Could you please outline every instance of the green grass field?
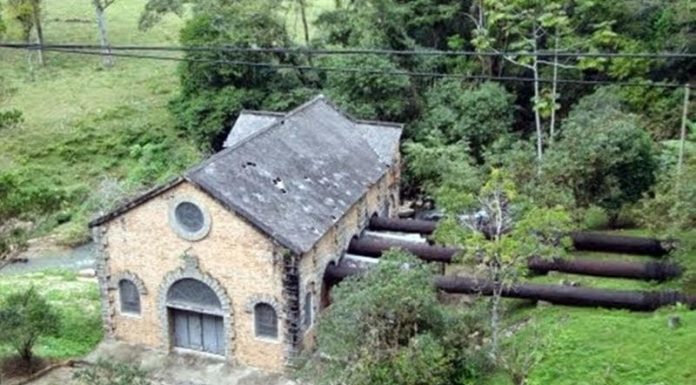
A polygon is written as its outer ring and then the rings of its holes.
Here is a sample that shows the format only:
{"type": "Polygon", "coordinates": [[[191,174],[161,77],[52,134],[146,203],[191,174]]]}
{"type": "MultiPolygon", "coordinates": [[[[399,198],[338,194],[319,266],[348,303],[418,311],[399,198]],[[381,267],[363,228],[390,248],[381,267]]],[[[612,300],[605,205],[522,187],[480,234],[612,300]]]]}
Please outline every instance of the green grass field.
{"type": "MultiPolygon", "coordinates": [[[[0,50],[0,75],[5,87],[14,90],[4,108],[15,108],[23,112],[25,121],[21,126],[0,132],[0,172],[16,174],[31,189],[42,188],[65,197],[60,208],[29,219],[41,223],[38,236],[57,227],[58,240],[67,243],[78,243],[87,238],[86,224],[94,208],[83,204],[93,198],[102,179],[109,178],[120,181],[126,192],[157,183],[195,163],[200,157],[196,145],[179,136],[166,105],[178,88],[175,63],[119,58],[112,69],[104,70],[99,57],[47,53],[45,67],[28,64],[27,53],[20,51],[0,50]]],[[[175,44],[183,21],[175,16],[168,16],[151,31],[144,32],[137,30],[137,23],[143,4],[140,0],[119,0],[108,11],[108,22],[111,39],[114,44],[175,44]]],[[[45,33],[48,44],[72,42],[96,44],[97,36],[90,2],[73,0],[45,0],[45,33]]],[[[10,24],[8,40],[17,39],[10,24]]]]}
{"type": "MultiPolygon", "coordinates": [[[[520,306],[523,301],[507,300],[507,312],[509,324],[524,324],[521,329],[508,338],[507,343],[522,347],[522,351],[540,354],[540,360],[530,371],[527,384],[532,385],[560,384],[565,385],[696,385],[696,366],[693,361],[696,354],[696,313],[675,305],[652,313],[558,306],[520,306]],[[668,317],[677,315],[682,320],[679,328],[669,328],[668,317]]],[[[619,290],[657,290],[680,289],[679,281],[660,283],[626,279],[593,277],[552,272],[548,275],[531,277],[530,281],[538,283],[558,284],[562,281],[575,282],[585,287],[619,290]]],[[[643,261],[650,261],[649,257],[594,253],[574,253],[573,257],[643,261]]],[[[491,385],[512,385],[513,381],[507,373],[499,373],[486,384],[491,385]]],[[[696,260],[696,252],[691,258],[696,260]]]]}
{"type": "MultiPolygon", "coordinates": [[[[58,310],[60,317],[59,335],[51,337],[42,337],[35,347],[35,353],[44,358],[58,358],[79,357],[91,351],[102,338],[103,331],[100,312],[100,295],[96,282],[79,280],[74,273],[55,271],[11,276],[3,276],[0,280],[0,303],[11,293],[26,290],[33,286],[52,305],[58,310]]],[[[0,346],[0,357],[9,355],[14,353],[9,346],[0,346]]]]}

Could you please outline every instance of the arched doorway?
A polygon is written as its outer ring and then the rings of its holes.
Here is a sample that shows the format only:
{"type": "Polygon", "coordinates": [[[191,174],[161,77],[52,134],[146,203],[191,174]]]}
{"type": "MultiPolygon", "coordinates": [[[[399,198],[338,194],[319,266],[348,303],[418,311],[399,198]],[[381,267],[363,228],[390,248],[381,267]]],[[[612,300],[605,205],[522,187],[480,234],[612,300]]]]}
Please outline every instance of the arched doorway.
{"type": "Polygon", "coordinates": [[[166,307],[170,327],[171,343],[173,347],[199,351],[220,355],[225,355],[226,347],[224,321],[224,312],[220,299],[208,285],[196,279],[190,278],[184,278],[172,283],[166,295],[166,307]]]}

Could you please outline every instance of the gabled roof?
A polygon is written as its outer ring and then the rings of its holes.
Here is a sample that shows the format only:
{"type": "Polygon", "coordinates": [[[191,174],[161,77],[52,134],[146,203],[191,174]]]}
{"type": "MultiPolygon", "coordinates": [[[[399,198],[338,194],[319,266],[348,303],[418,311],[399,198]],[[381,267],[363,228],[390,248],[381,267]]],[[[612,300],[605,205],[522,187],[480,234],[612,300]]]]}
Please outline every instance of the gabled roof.
{"type": "MultiPolygon", "coordinates": [[[[357,121],[344,114],[321,95],[278,119],[273,114],[274,122],[261,128],[247,126],[248,119],[258,117],[258,114],[247,112],[244,124],[247,134],[241,139],[232,139],[232,145],[207,159],[186,173],[184,178],[212,196],[226,207],[240,215],[281,244],[297,253],[307,252],[388,170],[400,138],[401,126],[396,124],[357,121]]],[[[121,213],[117,211],[91,222],[91,226],[103,223],[121,213]]],[[[265,125],[261,118],[259,125],[265,125]]]]}
{"type": "Polygon", "coordinates": [[[243,110],[238,117],[223,145],[223,149],[229,147],[239,142],[253,134],[268,127],[283,118],[286,114],[276,112],[243,110]]]}

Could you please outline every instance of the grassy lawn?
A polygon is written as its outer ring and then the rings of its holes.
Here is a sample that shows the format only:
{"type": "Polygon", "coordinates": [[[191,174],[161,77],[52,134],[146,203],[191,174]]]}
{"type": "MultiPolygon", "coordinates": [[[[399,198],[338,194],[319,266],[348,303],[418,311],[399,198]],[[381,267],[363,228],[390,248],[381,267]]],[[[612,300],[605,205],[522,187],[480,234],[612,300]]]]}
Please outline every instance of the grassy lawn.
{"type": "MultiPolygon", "coordinates": [[[[59,311],[61,321],[58,335],[54,337],[45,337],[40,339],[35,348],[35,353],[44,358],[58,358],[79,357],[91,351],[102,338],[102,325],[100,311],[100,295],[96,281],[91,281],[78,280],[74,273],[55,271],[48,271],[43,273],[3,276],[0,280],[0,303],[7,296],[12,293],[25,290],[33,286],[42,295],[59,311]]],[[[6,356],[13,353],[10,346],[0,346],[0,356],[6,356]]]]}
{"type": "MultiPolygon", "coordinates": [[[[23,112],[25,122],[21,126],[0,132],[0,174],[12,174],[27,191],[45,191],[62,198],[60,204],[41,216],[34,215],[31,219],[40,224],[39,234],[58,228],[59,241],[77,243],[87,238],[86,223],[97,206],[84,204],[95,200],[100,182],[106,178],[118,180],[126,192],[157,183],[195,163],[200,157],[196,145],[180,137],[166,106],[179,87],[175,63],[132,59],[117,59],[115,68],[104,70],[98,57],[47,53],[46,66],[29,65],[26,52],[0,50],[0,77],[6,87],[14,90],[4,108],[15,108],[23,112]]],[[[108,11],[109,33],[113,44],[171,44],[177,42],[182,20],[175,16],[169,16],[149,32],[137,30],[137,22],[144,3],[139,0],[119,0],[108,11]]],[[[79,0],[45,0],[45,33],[47,43],[79,42],[93,44],[98,42],[91,3],[79,0]]],[[[17,38],[10,25],[8,40],[17,38]]]]}
{"type": "MultiPolygon", "coordinates": [[[[664,309],[654,313],[634,313],[625,311],[560,307],[559,306],[521,310],[521,314],[534,320],[534,327],[547,335],[548,343],[538,348],[542,359],[530,372],[527,384],[594,385],[600,384],[635,385],[690,385],[696,383],[696,367],[693,360],[696,355],[696,312],[671,309],[664,309]],[[681,318],[682,326],[673,330],[668,325],[668,317],[675,313],[681,318]]],[[[515,343],[526,346],[531,353],[539,338],[526,327],[514,335],[515,343]]],[[[501,385],[513,384],[506,374],[498,374],[488,384],[501,385]]]]}
{"type": "MultiPolygon", "coordinates": [[[[516,333],[508,338],[508,342],[523,347],[523,351],[531,352],[538,351],[542,360],[529,372],[528,385],[552,384],[569,385],[687,385],[696,384],[696,366],[693,361],[696,356],[696,312],[676,307],[665,308],[653,313],[644,313],[615,310],[553,306],[541,307],[517,306],[521,301],[507,300],[509,322],[515,323],[532,319],[516,333]],[[681,320],[681,327],[672,329],[668,325],[668,318],[676,314],[681,320]]],[[[650,290],[681,289],[679,280],[663,283],[634,280],[594,277],[556,273],[533,277],[529,281],[540,283],[558,284],[562,281],[574,281],[585,287],[624,290],[650,290]]],[[[644,261],[652,258],[598,253],[574,253],[574,257],[644,261]]],[[[512,381],[507,374],[499,373],[486,384],[493,385],[512,385],[512,381]]]]}

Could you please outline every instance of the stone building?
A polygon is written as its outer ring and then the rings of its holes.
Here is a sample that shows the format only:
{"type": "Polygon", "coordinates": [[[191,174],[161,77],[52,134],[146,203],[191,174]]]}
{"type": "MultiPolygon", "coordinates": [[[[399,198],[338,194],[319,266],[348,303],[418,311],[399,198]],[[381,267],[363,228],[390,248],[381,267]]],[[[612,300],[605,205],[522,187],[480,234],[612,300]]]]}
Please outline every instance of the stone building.
{"type": "Polygon", "coordinates": [[[279,372],[304,348],[311,346],[316,315],[322,305],[324,269],[340,258],[352,236],[361,232],[372,214],[388,215],[398,205],[400,170],[399,141],[403,126],[397,124],[356,120],[342,112],[320,95],[289,113],[245,111],[239,117],[225,143],[225,148],[173,181],[149,191],[90,223],[99,248],[98,273],[103,302],[103,316],[107,336],[123,341],[167,350],[193,352],[217,356],[228,361],[279,372]]]}

